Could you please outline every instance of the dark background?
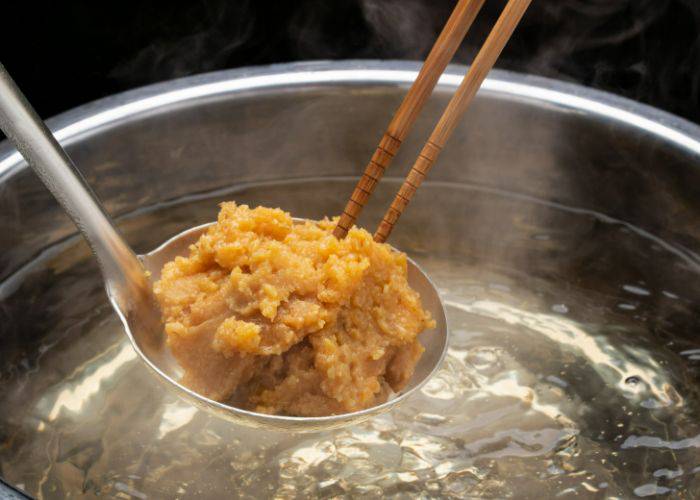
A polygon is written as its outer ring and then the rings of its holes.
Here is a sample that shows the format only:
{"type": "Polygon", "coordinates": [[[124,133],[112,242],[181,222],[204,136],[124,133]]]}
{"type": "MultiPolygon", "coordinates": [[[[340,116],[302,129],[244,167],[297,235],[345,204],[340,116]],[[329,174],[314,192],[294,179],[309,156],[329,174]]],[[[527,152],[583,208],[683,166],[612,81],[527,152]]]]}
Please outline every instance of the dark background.
{"type": "MultiPolygon", "coordinates": [[[[145,84],[218,69],[301,60],[363,58],[423,59],[456,0],[227,0],[149,1],[70,0],[59,1],[7,0],[3,2],[0,35],[0,58],[44,118],[94,99],[145,84]]],[[[700,0],[535,0],[497,66],[504,68],[579,82],[651,104],[700,123],[700,0]]],[[[488,0],[457,57],[458,62],[469,62],[503,6],[503,0],[488,0]]]]}

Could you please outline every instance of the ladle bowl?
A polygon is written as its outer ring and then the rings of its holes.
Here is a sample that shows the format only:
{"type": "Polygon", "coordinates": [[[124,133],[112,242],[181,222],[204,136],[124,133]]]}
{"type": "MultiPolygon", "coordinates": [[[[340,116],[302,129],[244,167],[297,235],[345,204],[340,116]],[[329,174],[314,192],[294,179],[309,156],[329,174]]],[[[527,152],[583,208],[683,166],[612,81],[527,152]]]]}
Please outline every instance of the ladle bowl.
{"type": "Polygon", "coordinates": [[[100,265],[108,297],[134,347],[143,361],[170,387],[198,407],[212,410],[221,416],[250,426],[301,431],[313,431],[334,428],[363,420],[388,410],[402,401],[426,382],[439,366],[447,350],[447,325],[444,309],[435,286],[417,264],[408,259],[408,282],[420,295],[424,306],[436,320],[436,328],[423,334],[421,339],[426,349],[406,389],[385,403],[361,411],[324,417],[295,417],[272,415],[243,410],[202,396],[177,382],[181,375],[179,367],[167,348],[159,308],[152,291],[152,283],[158,279],[163,265],[186,252],[206,228],[206,224],[185,231],[174,236],[154,250],[142,256],[137,256],[123,238],[108,214],[68,156],[36,113],[0,63],[0,127],[25,158],[72,219],[90,245],[100,265]]]}
{"type": "MultiPolygon", "coordinates": [[[[426,383],[439,367],[445,355],[448,344],[448,333],[445,312],[434,284],[414,261],[408,258],[408,278],[410,286],[419,293],[424,307],[430,312],[436,322],[435,328],[422,333],[419,337],[425,350],[407,387],[384,403],[361,411],[322,417],[300,417],[264,414],[245,410],[209,399],[189,389],[178,382],[181,374],[181,369],[164,344],[158,341],[162,336],[153,337],[137,322],[121,316],[127,334],[142,358],[163,381],[192,403],[215,413],[222,417],[239,423],[256,427],[268,427],[281,430],[314,431],[335,428],[358,422],[389,410],[407,398],[426,383]]],[[[204,224],[185,231],[173,237],[154,250],[139,257],[153,280],[159,279],[163,265],[177,256],[186,255],[189,246],[194,243],[210,224],[204,224]]],[[[302,219],[295,218],[298,224],[302,219]]]]}

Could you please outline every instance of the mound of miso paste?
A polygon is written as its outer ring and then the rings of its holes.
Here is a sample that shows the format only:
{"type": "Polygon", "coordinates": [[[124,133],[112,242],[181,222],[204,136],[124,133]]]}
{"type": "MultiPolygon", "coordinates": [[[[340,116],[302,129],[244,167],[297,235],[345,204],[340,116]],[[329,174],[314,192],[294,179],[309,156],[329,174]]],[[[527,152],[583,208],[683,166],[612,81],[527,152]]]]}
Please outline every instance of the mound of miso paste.
{"type": "Polygon", "coordinates": [[[264,207],[251,208],[231,202],[223,203],[217,220],[189,250],[189,257],[178,257],[165,265],[154,289],[161,306],[169,348],[184,370],[183,384],[204,396],[258,412],[297,416],[322,416],[362,410],[385,401],[392,391],[399,391],[408,382],[424,349],[417,338],[422,331],[434,327],[434,322],[422,306],[419,294],[407,285],[407,257],[387,245],[375,242],[367,231],[354,227],[342,241],[332,236],[335,220],[295,223],[288,212],[264,207]]]}

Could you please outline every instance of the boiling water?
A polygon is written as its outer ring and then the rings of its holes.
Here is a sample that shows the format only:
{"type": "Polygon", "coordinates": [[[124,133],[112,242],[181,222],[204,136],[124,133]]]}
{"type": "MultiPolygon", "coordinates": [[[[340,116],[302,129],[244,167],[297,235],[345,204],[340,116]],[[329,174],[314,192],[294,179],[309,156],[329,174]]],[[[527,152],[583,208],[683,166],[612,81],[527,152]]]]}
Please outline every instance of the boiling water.
{"type": "MultiPolygon", "coordinates": [[[[447,308],[451,339],[449,353],[441,370],[417,395],[391,413],[354,427],[323,433],[293,435],[238,427],[198,410],[169,393],[137,358],[106,302],[97,272],[84,244],[75,238],[47,252],[3,286],[4,315],[25,318],[20,330],[4,320],[0,345],[6,355],[0,395],[0,475],[31,495],[48,498],[106,496],[125,498],[260,497],[293,498],[359,496],[370,497],[626,497],[665,494],[691,499],[700,489],[700,340],[697,336],[700,262],[692,253],[625,223],[590,212],[472,186],[426,184],[391,239],[415,258],[437,283],[447,308]]],[[[227,198],[250,204],[278,205],[302,217],[318,217],[332,210],[351,191],[352,181],[344,179],[310,179],[247,187],[190,198],[133,213],[122,219],[123,229],[142,252],[186,227],[214,219],[217,202],[227,198]]],[[[373,226],[397,183],[384,182],[365,218],[373,226]]]]}

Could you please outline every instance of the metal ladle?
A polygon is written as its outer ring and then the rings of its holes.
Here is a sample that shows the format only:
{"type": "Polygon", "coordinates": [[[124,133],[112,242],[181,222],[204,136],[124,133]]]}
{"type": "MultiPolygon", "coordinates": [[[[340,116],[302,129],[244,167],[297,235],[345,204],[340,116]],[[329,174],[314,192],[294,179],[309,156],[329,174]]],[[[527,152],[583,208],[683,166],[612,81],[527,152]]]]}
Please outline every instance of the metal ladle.
{"type": "Polygon", "coordinates": [[[149,253],[137,256],[123,238],[110,217],[75,166],[0,63],[0,127],[69,215],[90,245],[99,263],[109,300],[124,326],[126,333],[139,356],[159,377],[162,381],[179,395],[199,407],[213,412],[226,419],[251,426],[286,430],[307,431],[328,429],[355,423],[384,412],[398,404],[422,386],[438,368],[446,352],[448,335],[444,309],[435,286],[414,261],[408,259],[408,281],[412,288],[419,292],[424,306],[437,322],[436,328],[420,335],[425,350],[408,385],[402,392],[383,404],[356,412],[323,417],[294,417],[263,414],[237,408],[207,398],[178,383],[182,371],[166,346],[159,308],[153,295],[151,282],[158,279],[163,265],[177,256],[186,254],[189,246],[195,242],[208,225],[199,226],[180,233],[149,253]]]}

